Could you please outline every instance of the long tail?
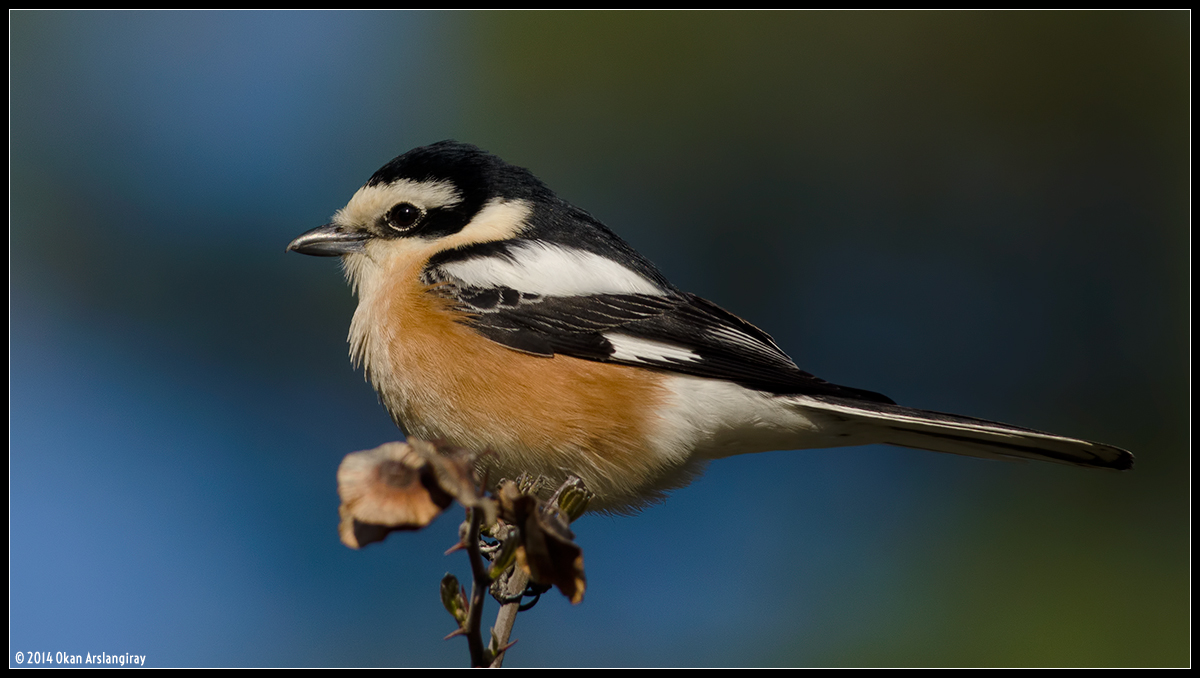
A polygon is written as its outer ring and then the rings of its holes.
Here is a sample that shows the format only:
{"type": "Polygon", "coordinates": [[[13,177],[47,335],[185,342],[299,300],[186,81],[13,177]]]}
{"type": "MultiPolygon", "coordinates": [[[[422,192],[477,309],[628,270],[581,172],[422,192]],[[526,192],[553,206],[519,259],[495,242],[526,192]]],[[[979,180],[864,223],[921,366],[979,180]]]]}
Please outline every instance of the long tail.
{"type": "Polygon", "coordinates": [[[830,419],[833,429],[851,431],[857,443],[874,442],[955,454],[994,459],[1035,459],[1082,466],[1127,470],[1133,467],[1133,455],[1128,451],[1112,446],[969,417],[922,410],[897,405],[825,396],[802,396],[795,401],[811,414],[830,419]]]}

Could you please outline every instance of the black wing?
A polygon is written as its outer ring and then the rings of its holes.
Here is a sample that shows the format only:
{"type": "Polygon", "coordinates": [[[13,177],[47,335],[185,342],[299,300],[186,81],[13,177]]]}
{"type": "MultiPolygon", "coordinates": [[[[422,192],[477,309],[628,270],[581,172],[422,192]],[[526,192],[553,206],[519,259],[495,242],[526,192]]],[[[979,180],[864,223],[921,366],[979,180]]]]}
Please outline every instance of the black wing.
{"type": "Polygon", "coordinates": [[[701,297],[676,291],[664,294],[598,294],[579,296],[540,296],[505,287],[471,287],[445,281],[430,291],[454,300],[468,315],[464,322],[488,338],[512,349],[544,356],[564,355],[582,359],[638,366],[734,382],[749,388],[780,394],[826,395],[882,403],[894,402],[881,394],[832,384],[799,369],[768,334],[701,297]]]}

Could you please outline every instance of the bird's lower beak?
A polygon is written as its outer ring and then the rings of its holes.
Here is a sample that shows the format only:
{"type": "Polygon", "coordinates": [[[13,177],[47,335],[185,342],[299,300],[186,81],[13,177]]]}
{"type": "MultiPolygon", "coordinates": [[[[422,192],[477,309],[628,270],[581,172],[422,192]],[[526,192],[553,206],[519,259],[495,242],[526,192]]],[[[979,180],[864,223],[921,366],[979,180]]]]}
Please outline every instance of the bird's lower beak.
{"type": "Polygon", "coordinates": [[[314,256],[338,256],[362,251],[369,236],[361,232],[348,232],[341,227],[331,223],[320,226],[304,233],[292,241],[288,246],[286,250],[314,256]]]}

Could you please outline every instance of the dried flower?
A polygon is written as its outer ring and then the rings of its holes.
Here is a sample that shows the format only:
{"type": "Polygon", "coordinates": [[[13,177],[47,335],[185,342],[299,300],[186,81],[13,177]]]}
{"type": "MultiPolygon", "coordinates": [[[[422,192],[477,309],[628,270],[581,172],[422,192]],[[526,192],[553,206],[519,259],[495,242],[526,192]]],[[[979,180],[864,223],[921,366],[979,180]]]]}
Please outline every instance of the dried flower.
{"type": "Polygon", "coordinates": [[[434,520],[452,502],[453,496],[441,487],[428,462],[407,443],[392,442],[373,449],[347,455],[338,469],[338,489],[342,502],[338,512],[341,518],[339,529],[342,542],[353,549],[383,539],[391,531],[420,529],[434,520]]]}
{"type": "Polygon", "coordinates": [[[574,537],[563,514],[556,508],[542,503],[534,496],[521,493],[514,483],[503,483],[497,493],[500,506],[500,516],[504,521],[517,527],[520,532],[520,544],[517,549],[517,562],[535,582],[555,586],[575,604],[581,602],[586,587],[582,551],[573,541],[574,537]]]}

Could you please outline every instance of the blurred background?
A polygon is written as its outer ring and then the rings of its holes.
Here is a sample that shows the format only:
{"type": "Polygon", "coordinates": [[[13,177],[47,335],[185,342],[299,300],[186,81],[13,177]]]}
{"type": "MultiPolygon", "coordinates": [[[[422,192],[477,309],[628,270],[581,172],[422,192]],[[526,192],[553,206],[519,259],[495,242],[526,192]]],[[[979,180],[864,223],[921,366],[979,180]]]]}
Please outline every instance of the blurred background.
{"type": "Polygon", "coordinates": [[[982,417],[1118,445],[1137,454],[1136,470],[1122,474],[1040,463],[1001,463],[888,447],[767,453],[713,462],[702,479],[635,517],[587,516],[574,527],[585,554],[589,589],[578,607],[553,592],[517,620],[508,666],[1017,666],[1189,665],[1190,301],[1188,13],[380,13],[16,12],[10,14],[10,666],[17,652],[145,654],[149,666],[466,666],[467,650],[437,598],[442,574],[469,574],[464,554],[445,556],[461,516],[454,509],[429,528],[353,552],[338,542],[335,472],[342,455],[400,438],[370,387],[348,362],[345,338],[355,302],[335,262],[283,253],[292,237],[327,220],[380,165],[410,148],[449,137],[473,143],[534,171],[563,197],[589,210],[658,264],[678,286],[707,297],[769,331],[802,368],[834,382],[883,392],[903,404],[982,417]]]}

